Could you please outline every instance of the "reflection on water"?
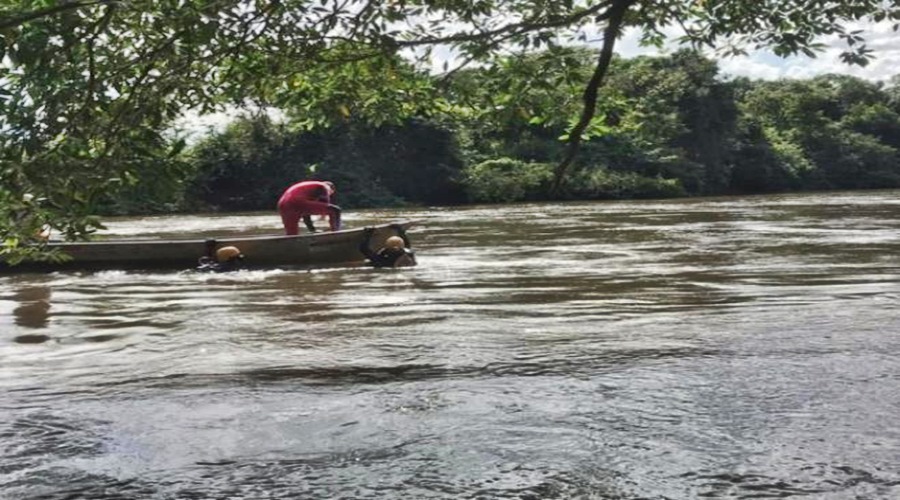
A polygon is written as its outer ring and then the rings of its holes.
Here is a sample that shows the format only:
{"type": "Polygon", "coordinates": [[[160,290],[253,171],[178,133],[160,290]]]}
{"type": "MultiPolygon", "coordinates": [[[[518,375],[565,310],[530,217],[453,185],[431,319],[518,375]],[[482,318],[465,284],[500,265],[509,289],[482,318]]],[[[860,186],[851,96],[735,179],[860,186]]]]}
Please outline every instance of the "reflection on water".
{"type": "MultiPolygon", "coordinates": [[[[20,303],[14,310],[13,313],[16,325],[28,328],[44,328],[48,326],[50,305],[51,289],[45,286],[37,286],[21,288],[13,295],[12,299],[20,303]]],[[[29,337],[39,337],[33,335],[29,337]]]]}
{"type": "MultiPolygon", "coordinates": [[[[900,432],[893,421],[900,412],[900,338],[900,202],[895,191],[644,202],[580,203],[349,213],[349,227],[408,216],[421,222],[411,233],[421,266],[397,271],[355,267],[305,271],[278,269],[220,274],[137,272],[66,273],[0,276],[0,498],[438,498],[455,499],[684,498],[713,497],[896,498],[900,493],[900,432]]],[[[111,221],[110,236],[278,232],[275,214],[207,217],[154,217],[111,221]]]]}

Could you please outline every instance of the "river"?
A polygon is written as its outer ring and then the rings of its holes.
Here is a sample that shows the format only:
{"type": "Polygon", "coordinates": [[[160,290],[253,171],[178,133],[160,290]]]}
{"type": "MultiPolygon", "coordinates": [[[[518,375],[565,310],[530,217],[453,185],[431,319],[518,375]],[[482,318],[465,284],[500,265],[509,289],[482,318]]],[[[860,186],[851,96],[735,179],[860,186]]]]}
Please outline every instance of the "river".
{"type": "MultiPolygon", "coordinates": [[[[412,270],[378,270],[356,267],[313,270],[279,269],[211,275],[186,272],[119,272],[0,275],[0,499],[241,498],[458,499],[869,498],[900,498],[900,192],[867,192],[651,201],[521,205],[349,212],[344,223],[353,227],[401,217],[419,221],[410,233],[421,264],[412,270]]],[[[114,236],[277,232],[279,221],[274,213],[113,220],[106,234],[114,236]]]]}

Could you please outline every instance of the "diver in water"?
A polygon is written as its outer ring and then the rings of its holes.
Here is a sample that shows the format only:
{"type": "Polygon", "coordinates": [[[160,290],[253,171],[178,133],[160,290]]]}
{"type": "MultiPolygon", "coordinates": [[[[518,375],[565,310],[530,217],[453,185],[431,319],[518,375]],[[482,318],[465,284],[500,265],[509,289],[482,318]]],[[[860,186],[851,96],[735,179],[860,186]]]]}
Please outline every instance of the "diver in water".
{"type": "Polygon", "coordinates": [[[234,271],[242,268],[244,256],[238,248],[233,246],[226,246],[216,250],[213,257],[207,256],[201,257],[195,270],[202,272],[217,272],[215,273],[234,271]]]}
{"type": "Polygon", "coordinates": [[[365,238],[359,247],[360,252],[367,258],[372,266],[378,268],[387,268],[408,267],[417,265],[415,254],[411,249],[411,244],[402,226],[396,225],[391,227],[398,231],[398,236],[392,236],[386,239],[383,247],[374,252],[370,247],[370,240],[376,229],[369,227],[365,228],[364,233],[365,238]]]}

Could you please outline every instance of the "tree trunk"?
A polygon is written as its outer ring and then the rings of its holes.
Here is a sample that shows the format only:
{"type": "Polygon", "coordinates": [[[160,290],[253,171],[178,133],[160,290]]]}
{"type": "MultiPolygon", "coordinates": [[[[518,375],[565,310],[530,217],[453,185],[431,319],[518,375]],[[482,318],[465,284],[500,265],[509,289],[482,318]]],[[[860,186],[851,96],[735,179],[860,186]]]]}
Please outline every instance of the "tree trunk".
{"type": "Polygon", "coordinates": [[[576,157],[580,147],[582,135],[590,124],[595,114],[598,91],[605,79],[614,51],[616,39],[620,32],[625,15],[635,0],[618,0],[610,8],[608,22],[604,32],[603,45],[594,72],[583,93],[583,109],[579,120],[569,133],[568,145],[565,156],[555,169],[553,183],[551,189],[552,193],[558,193],[563,179],[568,169],[576,157]]]}

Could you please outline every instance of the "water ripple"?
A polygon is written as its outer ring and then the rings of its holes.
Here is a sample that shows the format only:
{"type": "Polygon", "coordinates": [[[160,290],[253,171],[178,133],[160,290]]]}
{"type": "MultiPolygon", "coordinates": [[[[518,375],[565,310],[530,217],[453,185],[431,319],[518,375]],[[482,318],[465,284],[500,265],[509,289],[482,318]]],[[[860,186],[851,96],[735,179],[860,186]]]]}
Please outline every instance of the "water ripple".
{"type": "MultiPolygon", "coordinates": [[[[0,490],[4,498],[444,498],[448,499],[689,498],[895,498],[900,492],[897,382],[900,371],[900,200],[894,191],[637,202],[534,204],[348,213],[348,226],[407,217],[421,221],[411,233],[421,266],[400,271],[353,267],[316,270],[277,269],[213,275],[184,272],[118,272],[0,275],[0,490]]],[[[278,230],[273,213],[204,217],[154,217],[112,220],[107,237],[141,237],[226,232],[257,234],[278,230]]]]}

